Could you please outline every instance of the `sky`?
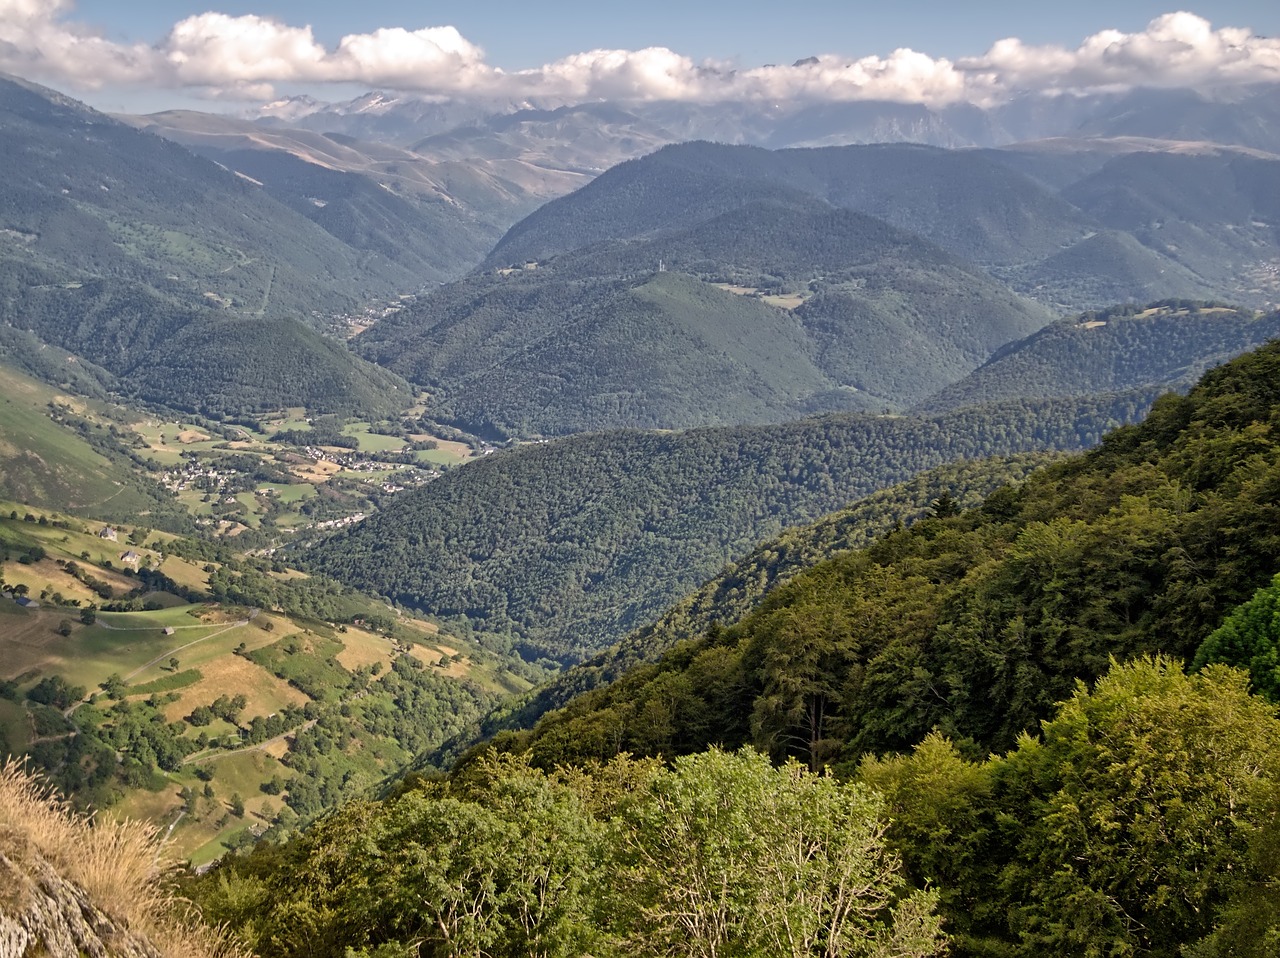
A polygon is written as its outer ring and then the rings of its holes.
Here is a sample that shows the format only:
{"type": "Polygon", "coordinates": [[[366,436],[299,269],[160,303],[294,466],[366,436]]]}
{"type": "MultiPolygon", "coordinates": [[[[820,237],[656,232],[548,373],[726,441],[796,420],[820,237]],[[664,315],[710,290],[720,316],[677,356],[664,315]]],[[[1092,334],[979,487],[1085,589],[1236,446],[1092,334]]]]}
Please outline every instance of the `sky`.
{"type": "Polygon", "coordinates": [[[1189,9],[1163,0],[1077,0],[1049,5],[1027,0],[896,0],[891,4],[831,0],[791,3],[709,0],[634,0],[620,5],[589,0],[469,0],[370,0],[340,4],[274,0],[0,0],[0,69],[47,84],[106,110],[134,110],[203,103],[205,109],[231,109],[300,92],[337,101],[367,89],[549,103],[589,100],[891,100],[937,104],[996,101],[1024,90],[1085,91],[1141,85],[1211,87],[1280,79],[1280,4],[1272,0],[1214,0],[1189,9]]]}

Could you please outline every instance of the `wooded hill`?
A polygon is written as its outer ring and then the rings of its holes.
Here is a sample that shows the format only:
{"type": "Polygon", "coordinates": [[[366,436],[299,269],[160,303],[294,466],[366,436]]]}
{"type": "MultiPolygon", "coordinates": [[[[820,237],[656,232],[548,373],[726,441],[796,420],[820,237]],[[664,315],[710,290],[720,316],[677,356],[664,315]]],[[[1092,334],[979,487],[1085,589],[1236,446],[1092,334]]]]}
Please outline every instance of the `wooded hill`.
{"type": "Polygon", "coordinates": [[[0,161],[7,172],[0,186],[0,321],[96,363],[119,379],[119,391],[216,415],[300,403],[317,410],[378,415],[403,407],[409,392],[399,379],[354,358],[317,335],[336,315],[356,310],[372,298],[402,292],[416,285],[408,273],[346,244],[266,195],[254,184],[157,137],[141,133],[50,90],[0,76],[0,161]]]}
{"type": "Polygon", "coordinates": [[[1209,373],[1188,396],[1165,395],[1141,424],[1110,432],[1098,449],[1037,472],[1021,485],[992,493],[981,507],[955,516],[937,516],[892,533],[866,549],[821,562],[772,592],[742,621],[678,646],[655,665],[641,666],[608,687],[585,694],[508,742],[543,764],[606,757],[617,752],[672,755],[716,744],[753,744],[773,755],[850,769],[863,753],[908,750],[937,728],[974,758],[1013,747],[1021,733],[1032,731],[1076,685],[1104,674],[1111,660],[1162,652],[1188,664],[1211,632],[1280,569],[1280,509],[1276,478],[1280,454],[1280,344],[1270,344],[1209,373]]]}
{"type": "Polygon", "coordinates": [[[1051,324],[1021,341],[1009,343],[968,376],[920,404],[919,411],[939,411],[1013,398],[1042,398],[1078,396],[1157,385],[1185,392],[1207,370],[1280,335],[1280,311],[1260,315],[1227,305],[1175,300],[1140,306],[1132,304],[1083,313],[1051,324]]]}
{"type": "Polygon", "coordinates": [[[1280,344],[1272,344],[1207,374],[1189,396],[1163,396],[1143,423],[1110,433],[1097,450],[1051,465],[966,512],[936,501],[934,515],[796,574],[732,627],[716,628],[547,716],[529,733],[507,733],[458,764],[446,779],[411,777],[383,802],[353,804],[283,847],[263,845],[191,884],[188,893],[265,956],[459,954],[473,942],[493,955],[791,955],[863,953],[851,941],[910,957],[1023,958],[1088,954],[1265,958],[1279,930],[1275,853],[1280,806],[1280,725],[1275,709],[1276,612],[1280,599],[1280,344]]]}
{"type": "Polygon", "coordinates": [[[790,525],[803,523],[944,462],[1045,449],[1080,449],[1096,443],[1108,426],[1140,418],[1155,393],[1147,392],[1078,400],[1016,402],[924,419],[833,414],[777,426],[703,429],[674,434],[629,431],[584,435],[495,454],[395,498],[383,511],[323,542],[304,557],[309,568],[439,616],[464,617],[491,642],[512,643],[527,658],[571,662],[616,641],[710,578],[727,562],[790,525]]]}
{"type": "MultiPolygon", "coordinates": [[[[953,463],[931,469],[909,480],[874,493],[811,524],[792,527],[733,562],[666,611],[658,620],[634,631],[615,644],[541,684],[526,695],[497,707],[470,739],[449,743],[449,755],[499,731],[531,727],[545,712],[565,706],[574,696],[613,682],[631,668],[656,661],[679,642],[698,638],[709,629],[734,623],[751,611],[769,592],[818,563],[843,553],[864,548],[894,529],[942,512],[978,506],[991,491],[1023,481],[1031,472],[1055,460],[1056,454],[1042,452],[953,463]]],[[[438,764],[446,758],[439,754],[431,759],[438,764]]]]}
{"type": "Polygon", "coordinates": [[[1052,313],[1015,295],[981,271],[929,242],[868,216],[838,209],[791,191],[773,189],[768,199],[741,206],[677,232],[641,241],[600,243],[532,269],[479,273],[438,291],[364,333],[356,342],[363,355],[431,389],[441,412],[471,428],[534,435],[624,427],[675,427],[780,421],[823,410],[902,408],[967,374],[1000,346],[1045,325],[1052,313]]]}
{"type": "MultiPolygon", "coordinates": [[[[1031,456],[1005,460],[961,463],[940,467],[873,495],[814,524],[790,529],[731,565],[656,620],[490,716],[484,725],[487,734],[515,727],[530,727],[545,711],[565,705],[571,697],[615,680],[631,667],[654,660],[678,642],[696,638],[713,625],[727,625],[745,616],[768,592],[806,568],[840,553],[865,547],[897,523],[910,523],[941,508],[971,507],[995,487],[1014,481],[1045,459],[1031,456]]],[[[1280,332],[1277,313],[1262,317],[1232,308],[1173,302],[1145,307],[1116,307],[1063,320],[997,352],[990,362],[925,404],[925,408],[947,409],[1017,397],[1080,395],[1161,383],[1175,387],[1239,352],[1239,345],[1254,338],[1260,345],[1280,332]]]]}

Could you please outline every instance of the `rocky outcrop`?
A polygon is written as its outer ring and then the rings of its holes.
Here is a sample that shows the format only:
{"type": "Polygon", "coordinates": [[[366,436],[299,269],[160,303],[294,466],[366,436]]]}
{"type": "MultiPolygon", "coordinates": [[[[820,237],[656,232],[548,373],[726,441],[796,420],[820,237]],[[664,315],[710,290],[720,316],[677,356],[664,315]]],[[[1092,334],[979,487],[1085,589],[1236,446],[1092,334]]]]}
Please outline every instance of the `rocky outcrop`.
{"type": "Polygon", "coordinates": [[[0,958],[26,958],[32,956],[57,958],[161,958],[159,951],[146,939],[128,930],[123,924],[94,905],[83,890],[60,875],[32,844],[10,829],[0,826],[0,958]]]}

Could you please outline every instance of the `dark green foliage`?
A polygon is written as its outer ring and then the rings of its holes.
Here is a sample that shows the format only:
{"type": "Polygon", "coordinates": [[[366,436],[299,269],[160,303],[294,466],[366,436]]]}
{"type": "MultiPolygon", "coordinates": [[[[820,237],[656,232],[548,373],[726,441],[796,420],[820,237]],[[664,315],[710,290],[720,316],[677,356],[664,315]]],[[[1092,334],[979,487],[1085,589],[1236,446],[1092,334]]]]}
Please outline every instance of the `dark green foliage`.
{"type": "Polygon", "coordinates": [[[527,659],[550,656],[567,662],[604,647],[648,621],[737,556],[788,526],[812,520],[852,500],[947,461],[1034,450],[1079,448],[1096,442],[1106,424],[1132,420],[1146,408],[1146,397],[1130,395],[1088,401],[1013,404],[929,419],[829,416],[780,426],[695,430],[677,435],[628,432],[583,436],[494,455],[397,497],[383,511],[320,545],[308,557],[311,569],[441,616],[466,616],[479,631],[508,635],[527,659]]]}
{"type": "Polygon", "coordinates": [[[804,198],[791,202],[747,205],[675,234],[625,244],[603,243],[528,270],[480,273],[442,289],[370,329],[357,340],[363,354],[430,388],[439,405],[436,413],[469,425],[529,436],[625,426],[677,428],[698,425],[784,420],[809,410],[898,408],[967,373],[1001,344],[1042,326],[1051,315],[940,248],[875,219],[804,198]],[[794,312],[716,287],[715,283],[807,298],[794,312]]]}
{"type": "Polygon", "coordinates": [[[1018,398],[1043,398],[1092,395],[1096,393],[1155,386],[1185,391],[1207,370],[1280,334],[1280,311],[1257,317],[1251,312],[1221,305],[1186,301],[1164,301],[1146,306],[1127,305],[1083,314],[1053,324],[1023,340],[1003,346],[980,368],[923,403],[921,409],[940,410],[1018,398]]]}
{"type": "Polygon", "coordinates": [[[131,695],[136,695],[162,693],[173,691],[194,684],[203,678],[201,671],[193,668],[174,673],[145,683],[129,686],[127,691],[131,695]]]}
{"type": "MultiPolygon", "coordinates": [[[[326,576],[314,576],[285,582],[268,574],[268,569],[232,559],[229,563],[224,553],[219,559],[223,564],[209,575],[209,594],[217,600],[250,607],[281,611],[290,615],[333,622],[350,622],[362,617],[371,627],[390,629],[394,624],[394,616],[387,606],[326,576]]],[[[195,555],[194,540],[182,540],[176,547],[170,544],[169,550],[175,554],[195,555]]]]}
{"type": "Polygon", "coordinates": [[[1052,460],[1050,454],[1033,454],[1002,459],[967,461],[932,469],[906,482],[878,492],[811,525],[792,528],[733,563],[666,612],[658,621],[635,631],[620,642],[545,683],[525,697],[486,717],[485,732],[488,736],[503,728],[528,728],[546,711],[564,706],[573,696],[611,682],[641,662],[653,662],[675,644],[734,623],[748,613],[767,593],[817,563],[841,553],[864,548],[893,529],[936,513],[934,503],[946,496],[953,496],[958,506],[973,507],[1000,485],[1020,482],[1034,469],[1052,460]]]}
{"type": "MultiPolygon", "coordinates": [[[[18,269],[0,273],[0,296],[36,335],[69,351],[94,357],[115,377],[114,387],[141,399],[214,415],[230,415],[303,404],[313,410],[379,418],[402,408],[410,397],[404,381],[351,355],[345,348],[290,317],[246,318],[187,304],[143,285],[110,279],[87,278],[70,288],[50,281],[54,275],[18,269]]],[[[36,365],[37,374],[48,371],[36,365]]]]}
{"type": "Polygon", "coordinates": [[[42,679],[26,693],[26,697],[33,702],[49,705],[59,709],[67,709],[85,696],[87,690],[83,687],[69,685],[63,677],[58,675],[53,675],[42,679]]]}
{"type": "Polygon", "coordinates": [[[259,320],[207,317],[204,322],[190,325],[167,340],[128,373],[125,380],[144,399],[216,416],[300,406],[316,412],[379,418],[400,410],[412,400],[407,385],[396,376],[353,357],[344,347],[291,319],[265,324],[259,320]]]}
{"type": "Polygon", "coordinates": [[[936,727],[976,754],[1010,747],[1081,680],[1105,673],[1110,659],[1160,651],[1187,661],[1229,612],[1271,579],[1280,563],[1280,391],[1280,345],[1270,345],[1210,372],[1188,397],[1162,397],[1144,423],[1112,432],[1098,450],[1035,474],[1022,487],[993,493],[981,507],[953,519],[925,519],[865,549],[823,562],[771,592],[741,623],[673,649],[657,666],[644,666],[542,718],[531,739],[517,735],[511,745],[531,748],[538,762],[606,756],[620,749],[642,754],[692,751],[711,743],[750,743],[809,760],[909,748],[936,727]],[[785,651],[805,634],[819,661],[785,651]]]}

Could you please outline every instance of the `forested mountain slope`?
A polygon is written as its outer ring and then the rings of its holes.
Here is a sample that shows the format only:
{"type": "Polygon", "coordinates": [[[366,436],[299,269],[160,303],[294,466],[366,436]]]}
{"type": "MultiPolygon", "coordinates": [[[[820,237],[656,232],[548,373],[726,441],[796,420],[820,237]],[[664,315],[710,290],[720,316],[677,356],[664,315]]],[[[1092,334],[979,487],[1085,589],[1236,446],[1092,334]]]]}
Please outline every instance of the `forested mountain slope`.
{"type": "Polygon", "coordinates": [[[382,414],[402,406],[408,394],[403,381],[348,355],[307,327],[327,326],[335,314],[353,310],[371,296],[404,290],[409,274],[344,243],[271,198],[254,184],[159,138],[139,132],[52,91],[0,77],[0,149],[6,174],[0,186],[0,321],[93,361],[122,380],[122,387],[148,399],[216,412],[302,403],[314,409],[382,414]],[[267,371],[262,358],[273,354],[289,362],[267,371]],[[303,380],[291,386],[285,371],[303,380]]]}
{"type": "Polygon", "coordinates": [[[569,663],[610,644],[651,619],[733,559],[792,524],[805,523],[855,499],[945,462],[1033,450],[1082,448],[1096,442],[1108,424],[1132,421],[1144,413],[1152,394],[1128,394],[1083,401],[1016,403],[925,419],[833,415],[777,426],[704,429],[672,434],[627,431],[579,436],[494,455],[393,500],[384,511],[318,545],[307,557],[310,567],[374,593],[444,616],[466,616],[480,632],[505,636],[528,658],[549,657],[569,663]]]}
{"type": "Polygon", "coordinates": [[[608,239],[633,238],[685,227],[753,200],[758,192],[783,189],[797,191],[835,206],[872,215],[927,238],[962,257],[981,263],[1008,263],[1048,253],[1088,232],[1089,223],[1078,210],[1031,181],[980,153],[901,144],[779,151],[696,142],[669,146],[649,156],[616,166],[578,192],[551,202],[512,228],[486,259],[485,266],[495,267],[542,259],[608,239]]]}
{"type": "Polygon", "coordinates": [[[936,514],[977,506],[993,490],[1024,480],[1029,473],[1055,460],[1054,453],[1033,453],[988,459],[965,460],[931,469],[909,480],[874,493],[809,525],[794,527],[765,542],[725,568],[667,610],[657,621],[639,628],[615,644],[544,683],[516,701],[500,705],[484,722],[483,734],[491,735],[502,729],[528,728],[547,711],[564,706],[572,697],[616,680],[632,667],[657,660],[679,642],[700,637],[705,631],[736,623],[773,590],[814,565],[842,553],[866,547],[894,529],[936,514]]]}
{"type": "Polygon", "coordinates": [[[786,420],[821,410],[900,408],[965,375],[1000,345],[1042,326],[1052,315],[935,245],[871,217],[839,209],[799,194],[776,190],[768,201],[749,203],[679,231],[639,241],[597,244],[531,269],[480,272],[433,293],[373,327],[356,340],[362,354],[431,389],[441,414],[473,428],[532,435],[622,427],[682,427],[786,420]]]}
{"type": "Polygon", "coordinates": [[[1020,341],[1006,345],[966,378],[940,391],[920,406],[922,410],[944,410],[1008,399],[1078,396],[1157,385],[1182,391],[1190,387],[1206,370],[1280,335],[1280,311],[1262,315],[1228,306],[1184,301],[1167,301],[1146,306],[1128,305],[1088,312],[1056,322],[1020,341]]]}
{"type": "Polygon", "coordinates": [[[1271,344],[1208,373],[1188,396],[1163,396],[1143,423],[1111,432],[1098,449],[1036,473],[1022,485],[992,494],[981,507],[957,516],[931,518],[889,535],[867,549],[820,563],[769,594],[759,606],[731,629],[715,630],[544,717],[531,735],[510,740],[548,763],[629,752],[670,754],[744,743],[814,763],[854,763],[864,752],[908,749],[938,728],[975,756],[1010,747],[1070,694],[1075,682],[1101,676],[1111,660],[1160,651],[1187,662],[1228,612],[1270,581],[1280,561],[1280,344],[1271,344]]]}
{"type": "Polygon", "coordinates": [[[1076,151],[1028,148],[970,151],[897,144],[775,151],[701,143],[678,144],[616,167],[575,193],[547,204],[511,229],[484,263],[493,268],[543,259],[609,239],[646,237],[684,228],[751,201],[755,194],[792,189],[836,206],[880,217],[978,264],[1029,295],[1065,308],[1087,308],[1129,299],[1144,301],[1173,296],[1223,297],[1257,306],[1275,301],[1277,289],[1266,265],[1275,259],[1278,241],[1273,196],[1280,194],[1280,161],[1263,154],[1211,147],[1175,151],[1166,144],[1122,148],[1105,141],[1076,151]]]}

